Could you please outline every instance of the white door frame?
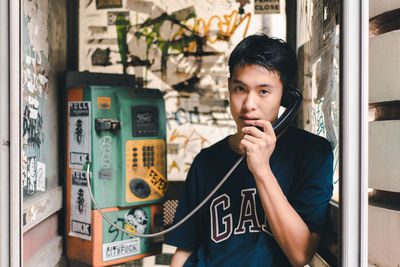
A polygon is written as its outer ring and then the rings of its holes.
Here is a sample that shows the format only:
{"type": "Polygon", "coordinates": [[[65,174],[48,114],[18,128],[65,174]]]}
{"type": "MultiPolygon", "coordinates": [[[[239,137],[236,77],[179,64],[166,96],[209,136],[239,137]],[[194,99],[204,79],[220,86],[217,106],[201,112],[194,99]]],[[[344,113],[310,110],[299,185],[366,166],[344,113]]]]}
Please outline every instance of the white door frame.
{"type": "Polygon", "coordinates": [[[340,266],[347,267],[359,266],[367,267],[368,251],[368,239],[367,235],[368,227],[368,197],[367,193],[368,185],[368,62],[368,0],[342,0],[341,5],[341,30],[340,34],[341,42],[341,74],[340,78],[341,88],[341,104],[340,113],[341,119],[340,136],[341,144],[340,203],[341,217],[340,266]]]}
{"type": "Polygon", "coordinates": [[[0,53],[2,67],[0,83],[1,88],[0,95],[0,101],[1,115],[0,120],[1,144],[1,185],[0,189],[1,201],[1,221],[0,266],[22,266],[22,192],[21,175],[22,115],[21,102],[22,104],[21,73],[21,0],[1,1],[0,15],[1,19],[1,48],[0,53]],[[4,196],[7,198],[3,203],[4,196]]]}
{"type": "Polygon", "coordinates": [[[10,235],[9,237],[10,228],[9,211],[10,213],[9,174],[9,155],[10,151],[9,146],[9,34],[8,1],[0,1],[0,64],[2,65],[0,68],[0,237],[0,266],[9,266],[9,247],[10,235]]]}

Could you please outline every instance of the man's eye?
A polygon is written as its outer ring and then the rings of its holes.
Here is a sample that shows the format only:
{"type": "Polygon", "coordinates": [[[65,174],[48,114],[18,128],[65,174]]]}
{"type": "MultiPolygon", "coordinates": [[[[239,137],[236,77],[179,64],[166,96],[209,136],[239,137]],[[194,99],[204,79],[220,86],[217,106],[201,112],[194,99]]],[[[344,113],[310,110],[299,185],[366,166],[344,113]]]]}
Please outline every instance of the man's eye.
{"type": "Polygon", "coordinates": [[[236,86],[234,89],[236,90],[234,91],[243,92],[245,89],[244,88],[240,86],[236,86]]]}
{"type": "Polygon", "coordinates": [[[263,95],[267,95],[269,93],[268,90],[264,89],[262,90],[260,90],[260,94],[263,95]]]}

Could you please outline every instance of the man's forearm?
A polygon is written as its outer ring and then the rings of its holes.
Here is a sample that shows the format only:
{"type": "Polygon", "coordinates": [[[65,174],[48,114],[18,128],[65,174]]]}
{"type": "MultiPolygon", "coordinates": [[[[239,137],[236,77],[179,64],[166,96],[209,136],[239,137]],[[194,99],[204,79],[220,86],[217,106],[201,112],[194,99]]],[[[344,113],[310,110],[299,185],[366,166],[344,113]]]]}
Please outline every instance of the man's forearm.
{"type": "Polygon", "coordinates": [[[312,257],[318,244],[319,238],[318,234],[310,232],[307,226],[298,213],[294,209],[287,200],[270,168],[263,173],[255,175],[258,190],[264,210],[268,220],[273,235],[276,240],[293,266],[304,266],[312,257]]]}
{"type": "Polygon", "coordinates": [[[174,255],[171,260],[170,266],[173,267],[182,267],[185,263],[189,257],[192,253],[191,251],[185,250],[178,248],[177,249],[174,255]]]}

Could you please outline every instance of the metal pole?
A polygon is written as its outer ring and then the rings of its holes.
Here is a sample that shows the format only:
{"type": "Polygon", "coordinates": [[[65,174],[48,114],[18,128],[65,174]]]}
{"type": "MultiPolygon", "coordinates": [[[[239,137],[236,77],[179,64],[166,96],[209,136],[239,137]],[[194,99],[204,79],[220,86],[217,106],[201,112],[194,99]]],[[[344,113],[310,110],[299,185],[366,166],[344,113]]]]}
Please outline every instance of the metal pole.
{"type": "Polygon", "coordinates": [[[10,53],[9,64],[10,116],[10,266],[13,267],[22,265],[21,257],[22,253],[22,222],[21,217],[22,205],[21,174],[20,170],[21,156],[21,137],[22,133],[21,128],[21,80],[20,76],[21,62],[21,9],[20,0],[16,1],[8,1],[9,5],[9,37],[10,35],[9,49],[10,53]]]}
{"type": "Polygon", "coordinates": [[[368,36],[364,24],[369,22],[364,20],[368,15],[368,1],[342,0],[341,13],[342,17],[341,26],[341,108],[340,112],[341,120],[341,168],[340,175],[341,179],[340,190],[341,230],[340,266],[346,267],[361,266],[366,266],[366,254],[367,208],[367,174],[368,144],[367,133],[368,84],[368,43],[364,43],[368,36]]]}
{"type": "Polygon", "coordinates": [[[360,7],[361,15],[361,63],[361,105],[360,109],[361,115],[361,159],[360,200],[361,204],[360,211],[361,220],[360,218],[360,234],[361,232],[360,241],[360,266],[368,267],[368,158],[369,152],[368,148],[369,144],[368,137],[368,117],[369,95],[369,1],[365,0],[361,2],[361,9],[360,7]]]}

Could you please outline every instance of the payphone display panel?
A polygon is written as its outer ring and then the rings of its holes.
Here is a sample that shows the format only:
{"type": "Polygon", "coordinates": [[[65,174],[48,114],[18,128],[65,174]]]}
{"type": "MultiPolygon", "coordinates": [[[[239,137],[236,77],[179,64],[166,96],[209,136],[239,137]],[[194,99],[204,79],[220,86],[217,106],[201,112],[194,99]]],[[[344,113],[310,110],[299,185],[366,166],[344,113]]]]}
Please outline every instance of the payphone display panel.
{"type": "Polygon", "coordinates": [[[132,133],[133,137],[156,136],[158,135],[159,129],[158,111],[156,107],[152,106],[140,105],[132,106],[131,111],[132,109],[132,133]]]}

